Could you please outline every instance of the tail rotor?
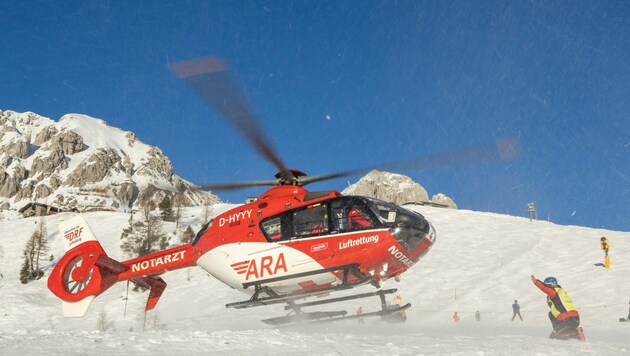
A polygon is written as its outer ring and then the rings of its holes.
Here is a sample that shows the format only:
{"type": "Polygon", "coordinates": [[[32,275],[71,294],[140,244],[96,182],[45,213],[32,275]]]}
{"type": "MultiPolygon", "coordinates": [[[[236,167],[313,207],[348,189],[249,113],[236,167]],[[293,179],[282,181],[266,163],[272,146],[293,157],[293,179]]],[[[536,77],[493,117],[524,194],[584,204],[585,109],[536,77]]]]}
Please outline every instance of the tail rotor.
{"type": "Polygon", "coordinates": [[[69,262],[65,273],[64,274],[63,279],[65,286],[65,290],[72,294],[78,294],[82,292],[90,282],[94,271],[93,269],[90,269],[87,276],[85,276],[85,269],[80,268],[83,261],[83,256],[77,256],[69,262]]]}

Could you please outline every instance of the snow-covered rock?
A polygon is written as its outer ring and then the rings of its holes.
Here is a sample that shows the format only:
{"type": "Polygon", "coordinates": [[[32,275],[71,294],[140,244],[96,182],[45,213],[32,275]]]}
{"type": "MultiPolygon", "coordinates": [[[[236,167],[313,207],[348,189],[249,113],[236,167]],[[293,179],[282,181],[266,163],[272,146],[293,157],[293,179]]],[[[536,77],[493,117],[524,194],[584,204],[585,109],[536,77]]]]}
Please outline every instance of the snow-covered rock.
{"type": "Polygon", "coordinates": [[[439,193],[432,196],[431,201],[433,203],[439,204],[441,205],[445,205],[450,208],[457,209],[457,206],[455,202],[449,197],[442,193],[439,193]]]}
{"type": "MultiPolygon", "coordinates": [[[[376,170],[372,170],[356,183],[351,185],[342,192],[345,195],[358,195],[371,197],[394,203],[400,205],[410,203],[424,204],[429,203],[428,194],[425,188],[420,185],[407,176],[393,173],[376,170]]],[[[446,205],[451,208],[458,208],[453,200],[444,194],[440,193],[433,196],[432,202],[442,205],[446,205]]]]}
{"type": "Polygon", "coordinates": [[[30,112],[20,113],[9,111],[0,111],[0,198],[0,204],[16,209],[32,201],[51,204],[63,208],[75,208],[86,210],[97,208],[133,208],[151,202],[158,203],[166,196],[178,195],[183,205],[198,205],[220,201],[215,195],[194,189],[194,185],[175,175],[170,161],[159,148],[145,144],[133,133],[109,126],[105,121],[84,115],[66,114],[57,122],[30,112]]]}

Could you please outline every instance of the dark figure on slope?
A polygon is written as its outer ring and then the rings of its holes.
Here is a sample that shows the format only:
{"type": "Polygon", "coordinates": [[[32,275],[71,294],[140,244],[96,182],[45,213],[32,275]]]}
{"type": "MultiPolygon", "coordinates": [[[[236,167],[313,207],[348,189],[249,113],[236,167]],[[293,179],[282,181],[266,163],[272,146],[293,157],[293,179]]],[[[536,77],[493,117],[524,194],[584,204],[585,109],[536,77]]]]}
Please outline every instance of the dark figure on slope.
{"type": "Polygon", "coordinates": [[[553,331],[548,337],[552,339],[559,339],[564,340],[574,338],[584,341],[584,336],[582,332],[582,327],[579,326],[580,323],[579,314],[567,293],[558,283],[555,277],[548,277],[542,282],[532,275],[531,280],[537,287],[547,295],[547,302],[550,308],[549,317],[553,327],[553,331]]]}
{"type": "MultiPolygon", "coordinates": [[[[622,322],[630,322],[630,309],[629,307],[628,316],[627,318],[619,318],[619,321],[622,322]]],[[[630,300],[629,303],[630,305],[630,300]]]]}
{"type": "Polygon", "coordinates": [[[511,320],[514,321],[515,318],[518,314],[518,316],[522,322],[523,320],[523,319],[520,313],[520,306],[517,301],[518,300],[514,300],[514,304],[512,306],[513,312],[513,316],[511,320]]]}

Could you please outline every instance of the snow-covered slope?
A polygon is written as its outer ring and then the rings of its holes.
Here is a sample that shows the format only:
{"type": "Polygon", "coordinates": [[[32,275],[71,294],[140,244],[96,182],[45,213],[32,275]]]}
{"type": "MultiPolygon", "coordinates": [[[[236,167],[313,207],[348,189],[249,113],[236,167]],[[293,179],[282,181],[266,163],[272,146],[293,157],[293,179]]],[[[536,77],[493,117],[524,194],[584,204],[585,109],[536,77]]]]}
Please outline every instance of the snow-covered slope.
{"type": "MultiPolygon", "coordinates": [[[[227,287],[198,268],[171,272],[163,276],[168,285],[156,309],[144,316],[143,309],[148,294],[131,293],[125,306],[126,285],[121,282],[96,299],[83,319],[63,319],[60,301],[46,289],[46,278],[23,286],[18,279],[22,250],[38,219],[34,218],[0,222],[0,354],[117,354],[121,353],[180,354],[218,353],[223,354],[393,354],[574,355],[578,354],[617,355],[630,353],[630,323],[619,323],[618,318],[627,316],[630,296],[630,233],[557,225],[546,222],[489,213],[416,206],[434,225],[438,233],[436,245],[420,262],[404,275],[400,283],[390,282],[385,286],[398,288],[404,301],[412,304],[406,324],[385,324],[370,319],[364,324],[348,322],[276,329],[261,323],[260,319],[286,314],[281,305],[245,310],[224,309],[225,303],[244,300],[247,296],[227,287]],[[587,342],[549,340],[550,325],[544,296],[529,280],[531,273],[540,278],[552,275],[565,287],[579,308],[587,342]],[[610,239],[612,268],[608,270],[595,265],[604,261],[598,244],[601,235],[610,239]],[[524,321],[510,321],[514,298],[520,302],[524,321]],[[456,310],[463,319],[458,323],[452,322],[452,315],[456,310]],[[476,322],[473,315],[477,309],[481,314],[481,322],[476,322]]],[[[85,215],[111,257],[122,260],[119,236],[129,217],[126,213],[94,212],[85,215]]],[[[57,234],[57,223],[65,214],[46,218],[52,251],[57,259],[63,254],[62,242],[57,234]]],[[[343,308],[353,313],[360,304],[365,312],[378,309],[378,299],[374,298],[348,302],[328,308],[343,308]]],[[[186,209],[183,225],[192,224],[198,228],[201,208],[186,209]]],[[[216,214],[230,207],[218,205],[212,212],[216,214]]]]}
{"type": "Polygon", "coordinates": [[[57,122],[30,112],[18,113],[11,111],[0,111],[0,210],[17,209],[30,202],[43,203],[64,209],[76,208],[82,211],[100,209],[125,210],[144,205],[150,201],[158,205],[165,196],[175,197],[184,205],[200,205],[219,202],[219,198],[209,193],[193,189],[191,184],[173,173],[173,168],[169,160],[159,148],[148,145],[139,140],[134,133],[110,126],[103,120],[79,114],[66,114],[57,122]]]}

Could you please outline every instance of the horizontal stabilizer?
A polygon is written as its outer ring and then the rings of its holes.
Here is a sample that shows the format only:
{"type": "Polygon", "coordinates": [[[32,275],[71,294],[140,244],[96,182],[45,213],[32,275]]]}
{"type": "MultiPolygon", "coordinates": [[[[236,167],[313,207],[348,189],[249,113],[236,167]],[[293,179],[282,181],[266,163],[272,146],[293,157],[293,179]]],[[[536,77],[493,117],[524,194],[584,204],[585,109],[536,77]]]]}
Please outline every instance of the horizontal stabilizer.
{"type": "Polygon", "coordinates": [[[118,274],[129,270],[128,266],[105,255],[100,255],[97,260],[96,265],[105,269],[115,274],[118,274]]]}
{"type": "Polygon", "coordinates": [[[156,305],[160,298],[167,285],[165,281],[159,277],[143,277],[141,278],[135,278],[131,280],[135,284],[147,289],[150,289],[149,297],[145,309],[147,311],[152,310],[156,305]]]}
{"type": "Polygon", "coordinates": [[[70,302],[62,301],[63,316],[67,317],[75,317],[79,318],[85,315],[91,303],[95,297],[93,296],[89,296],[77,302],[70,302]]]}

